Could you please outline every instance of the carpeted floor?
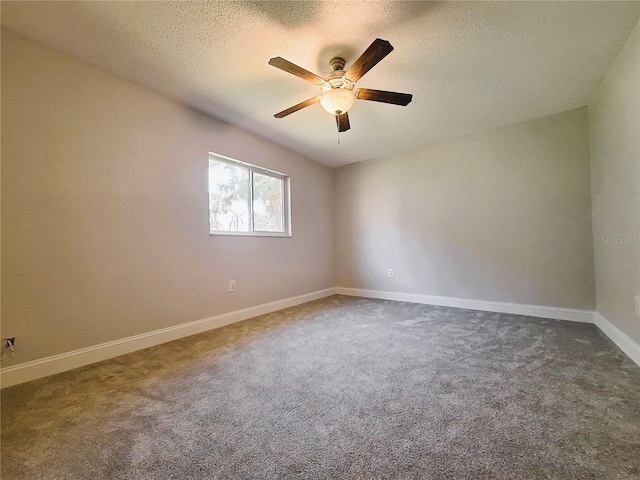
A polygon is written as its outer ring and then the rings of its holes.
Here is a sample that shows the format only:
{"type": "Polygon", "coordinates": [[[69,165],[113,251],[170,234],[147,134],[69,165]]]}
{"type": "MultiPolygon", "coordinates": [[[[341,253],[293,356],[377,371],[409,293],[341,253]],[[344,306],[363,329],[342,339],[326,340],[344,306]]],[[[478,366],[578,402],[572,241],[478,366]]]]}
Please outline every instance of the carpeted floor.
{"type": "Polygon", "coordinates": [[[238,479],[315,478],[410,479],[638,479],[640,474],[640,369],[603,337],[593,325],[406,303],[334,296],[2,391],[2,479],[238,479]]]}

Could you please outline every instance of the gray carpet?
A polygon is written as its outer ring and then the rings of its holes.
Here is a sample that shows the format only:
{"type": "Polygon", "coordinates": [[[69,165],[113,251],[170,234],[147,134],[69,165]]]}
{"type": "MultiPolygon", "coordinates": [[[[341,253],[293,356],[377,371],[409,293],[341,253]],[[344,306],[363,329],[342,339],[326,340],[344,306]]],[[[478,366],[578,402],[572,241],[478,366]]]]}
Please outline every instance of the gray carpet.
{"type": "Polygon", "coordinates": [[[324,478],[409,479],[639,479],[640,470],[640,370],[592,325],[424,305],[334,296],[2,391],[2,479],[227,479],[324,478]]]}

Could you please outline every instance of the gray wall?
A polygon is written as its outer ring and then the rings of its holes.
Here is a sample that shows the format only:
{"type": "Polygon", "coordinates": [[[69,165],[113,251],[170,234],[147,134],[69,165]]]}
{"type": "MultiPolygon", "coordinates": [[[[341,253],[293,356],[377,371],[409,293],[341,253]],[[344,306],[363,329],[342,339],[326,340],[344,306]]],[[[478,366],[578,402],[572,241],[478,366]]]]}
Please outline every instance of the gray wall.
{"type": "Polygon", "coordinates": [[[333,286],[331,170],[242,130],[186,108],[158,94],[85,63],[3,30],[2,44],[2,335],[17,335],[20,353],[13,363],[40,358],[333,286]],[[270,238],[209,236],[208,225],[207,167],[209,150],[290,174],[292,187],[293,238],[270,238]],[[227,293],[227,281],[237,280],[237,293],[227,293]]]}
{"type": "Polygon", "coordinates": [[[594,309],[594,286],[591,218],[588,122],[586,108],[514,125],[370,162],[342,168],[337,171],[334,193],[337,281],[340,286],[358,288],[582,309],[594,309]],[[387,278],[387,268],[395,268],[395,278],[387,278]]]}
{"type": "Polygon", "coordinates": [[[637,24],[591,101],[589,107],[589,117],[591,152],[594,251],[595,255],[596,307],[601,314],[634,340],[640,343],[640,319],[634,312],[634,295],[640,295],[640,162],[640,26],[637,24]]]}

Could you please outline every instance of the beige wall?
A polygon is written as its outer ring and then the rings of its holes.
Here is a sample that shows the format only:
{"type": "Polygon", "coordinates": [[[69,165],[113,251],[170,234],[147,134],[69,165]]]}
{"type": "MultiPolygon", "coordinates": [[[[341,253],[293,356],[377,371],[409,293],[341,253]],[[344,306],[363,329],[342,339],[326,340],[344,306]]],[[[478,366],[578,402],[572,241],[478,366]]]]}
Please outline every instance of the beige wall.
{"type": "Polygon", "coordinates": [[[188,109],[156,93],[4,30],[2,45],[2,336],[17,335],[19,352],[15,364],[309,292],[333,286],[331,170],[233,126],[188,109]],[[207,167],[209,150],[290,174],[292,186],[293,238],[270,238],[209,236],[208,227],[207,167]],[[237,280],[237,293],[227,293],[227,281],[237,280]]]}
{"type": "Polygon", "coordinates": [[[338,170],[334,190],[337,280],[340,286],[358,288],[582,309],[594,309],[593,255],[591,222],[588,123],[586,108],[523,123],[338,170]],[[387,268],[395,268],[395,278],[387,278],[387,268]]]}
{"type": "Polygon", "coordinates": [[[589,104],[589,118],[591,151],[594,251],[595,255],[596,307],[600,313],[635,341],[640,343],[640,319],[634,312],[634,295],[640,295],[640,195],[640,26],[637,24],[589,104]]]}

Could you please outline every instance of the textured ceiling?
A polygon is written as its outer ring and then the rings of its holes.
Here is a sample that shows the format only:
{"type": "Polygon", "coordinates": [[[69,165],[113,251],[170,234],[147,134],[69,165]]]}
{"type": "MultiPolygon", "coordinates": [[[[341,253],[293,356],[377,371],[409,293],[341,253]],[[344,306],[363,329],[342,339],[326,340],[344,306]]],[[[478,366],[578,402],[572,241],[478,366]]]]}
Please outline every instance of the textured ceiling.
{"type": "Polygon", "coordinates": [[[640,14],[640,2],[157,2],[2,2],[2,26],[167,94],[197,108],[255,132],[331,166],[347,164],[583,106],[614,59],[640,14]],[[350,112],[351,129],[338,137],[334,119],[317,104],[282,119],[274,119],[273,114],[319,93],[318,87],[268,65],[269,57],[281,56],[322,76],[329,71],[328,59],[337,55],[344,57],[348,67],[376,37],[389,40],[396,49],[358,82],[359,87],[413,93],[413,101],[407,108],[359,100],[350,112]]]}

